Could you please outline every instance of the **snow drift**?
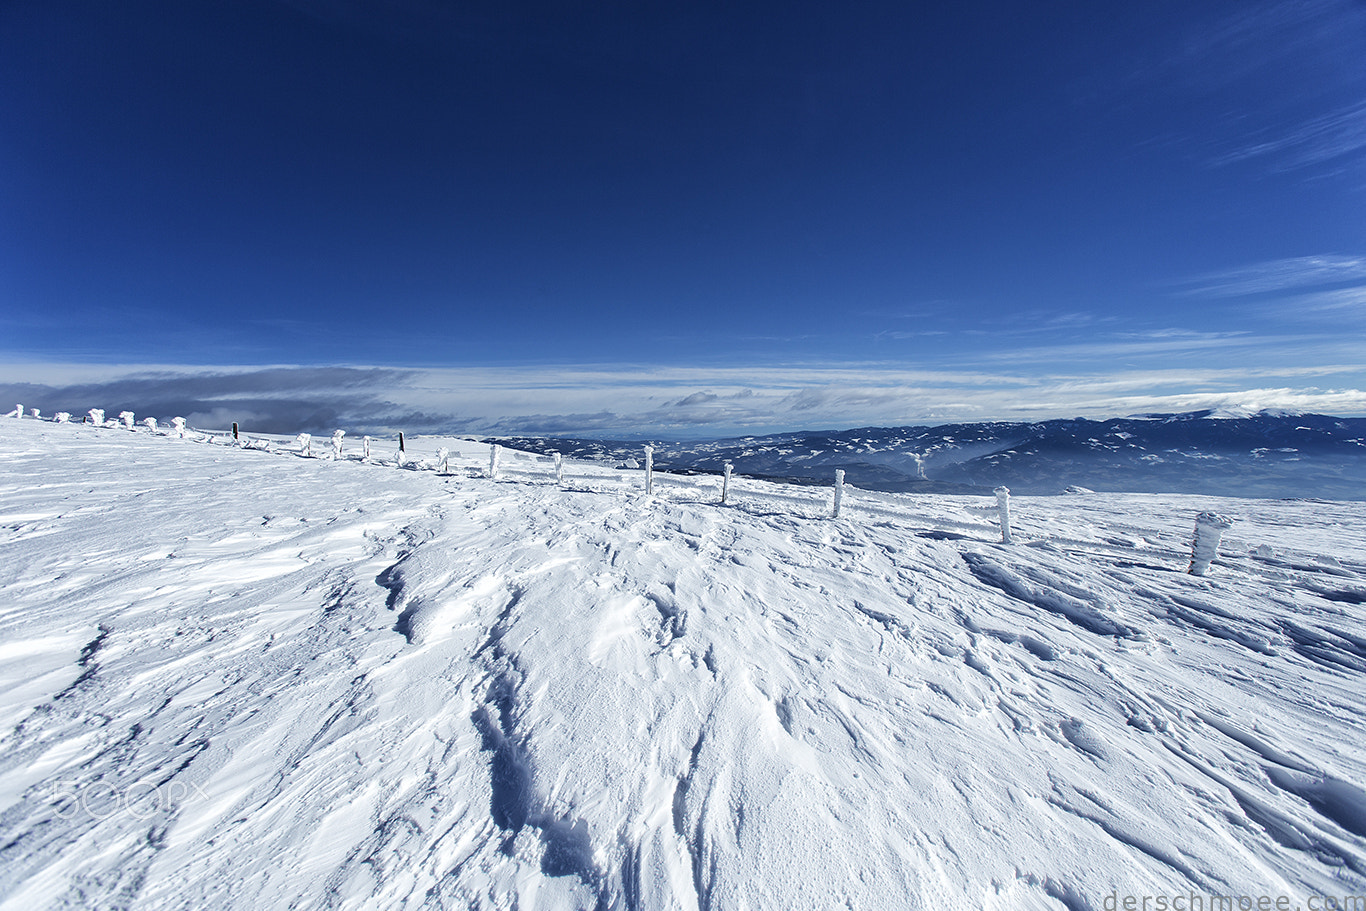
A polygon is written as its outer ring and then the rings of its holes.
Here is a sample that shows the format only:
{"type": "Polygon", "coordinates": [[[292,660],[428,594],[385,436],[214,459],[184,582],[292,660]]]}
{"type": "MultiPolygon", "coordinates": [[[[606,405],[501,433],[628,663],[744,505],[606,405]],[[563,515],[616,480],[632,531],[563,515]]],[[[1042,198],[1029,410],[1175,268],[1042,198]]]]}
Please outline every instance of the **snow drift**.
{"type": "Polygon", "coordinates": [[[649,497],[641,473],[561,464],[505,449],[494,481],[487,446],[409,440],[405,469],[359,452],[307,459],[303,448],[234,448],[138,430],[11,419],[0,433],[0,907],[666,909],[1100,908],[1122,895],[1346,896],[1366,893],[1366,632],[1366,504],[1136,495],[1013,499],[1013,546],[1001,545],[989,498],[877,495],[846,487],[840,519],[830,519],[830,495],[731,477],[724,508],[715,480],[657,475],[649,497]],[[1193,517],[1206,511],[1238,516],[1205,578],[1186,574],[1193,517]],[[432,471],[438,445],[451,449],[445,476],[432,471]]]}

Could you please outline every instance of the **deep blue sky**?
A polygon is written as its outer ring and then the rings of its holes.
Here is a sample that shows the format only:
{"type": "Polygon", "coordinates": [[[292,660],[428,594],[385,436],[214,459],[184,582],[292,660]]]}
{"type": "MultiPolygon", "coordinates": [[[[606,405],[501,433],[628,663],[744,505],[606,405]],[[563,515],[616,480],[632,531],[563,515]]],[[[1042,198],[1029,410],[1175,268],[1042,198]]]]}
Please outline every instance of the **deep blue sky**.
{"type": "MultiPolygon", "coordinates": [[[[135,371],[147,366],[360,365],[431,369],[429,386],[476,386],[479,369],[526,393],[497,407],[527,414],[643,414],[655,406],[611,400],[636,378],[662,377],[663,399],[779,390],[790,400],[773,424],[999,416],[1211,401],[1366,412],[1366,8],[1362,1],[1070,3],[439,3],[434,0],[8,1],[0,6],[0,361],[10,363],[0,381],[77,382],[95,364],[135,371]],[[557,372],[574,378],[578,399],[543,403],[557,372]]],[[[462,400],[442,413],[469,417],[477,405],[462,400]]]]}

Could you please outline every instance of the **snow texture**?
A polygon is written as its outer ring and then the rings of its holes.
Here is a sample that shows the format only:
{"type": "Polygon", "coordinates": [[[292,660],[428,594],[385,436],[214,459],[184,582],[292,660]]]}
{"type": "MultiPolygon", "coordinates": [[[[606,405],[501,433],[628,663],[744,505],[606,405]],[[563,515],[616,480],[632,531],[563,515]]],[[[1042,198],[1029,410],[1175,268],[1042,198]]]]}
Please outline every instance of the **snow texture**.
{"type": "MultiPolygon", "coordinates": [[[[462,443],[448,478],[381,459],[306,460],[298,448],[231,448],[225,434],[166,435],[24,420],[0,426],[0,908],[683,909],[1101,909],[1112,894],[1353,895],[1366,893],[1366,503],[1238,500],[1147,494],[1015,499],[1014,547],[999,545],[989,497],[875,495],[846,485],[841,519],[830,519],[826,492],[732,477],[727,506],[717,506],[714,479],[657,474],[652,498],[639,475],[567,460],[559,488],[549,459],[504,449],[504,481],[483,477],[487,447],[462,443]],[[1184,572],[1196,513],[1238,513],[1209,578],[1184,572]]],[[[415,466],[453,439],[410,440],[415,466]]]]}

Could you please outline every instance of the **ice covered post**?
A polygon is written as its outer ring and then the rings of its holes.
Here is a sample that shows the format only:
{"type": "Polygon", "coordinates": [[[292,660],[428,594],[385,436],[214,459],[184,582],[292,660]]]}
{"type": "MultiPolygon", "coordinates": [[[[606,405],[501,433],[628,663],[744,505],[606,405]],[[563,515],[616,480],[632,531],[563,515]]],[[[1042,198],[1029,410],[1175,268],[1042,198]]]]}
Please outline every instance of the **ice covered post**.
{"type": "Polygon", "coordinates": [[[131,411],[122,411],[119,416],[119,420],[123,423],[126,429],[133,430],[135,425],[135,414],[131,411]]]}
{"type": "Polygon", "coordinates": [[[156,433],[158,429],[158,421],[153,417],[149,417],[144,419],[141,423],[148,428],[149,432],[156,433]]]}
{"type": "Polygon", "coordinates": [[[398,451],[396,455],[396,463],[398,467],[404,467],[406,460],[406,447],[405,436],[403,432],[398,432],[398,451]]]}
{"type": "Polygon", "coordinates": [[[723,474],[720,501],[723,506],[727,501],[729,485],[733,469],[733,464],[728,461],[723,464],[723,474]]]}
{"type": "Polygon", "coordinates": [[[364,463],[368,463],[371,457],[370,450],[370,445],[371,441],[369,436],[363,436],[362,443],[363,451],[362,460],[364,463]]]}
{"type": "Polygon", "coordinates": [[[561,454],[557,452],[553,454],[554,469],[557,486],[563,484],[563,458],[561,454]]]}
{"type": "Polygon", "coordinates": [[[307,433],[300,433],[296,441],[300,448],[300,453],[306,457],[311,457],[311,434],[307,433]]]}
{"type": "Polygon", "coordinates": [[[841,469],[836,469],[835,474],[834,495],[832,511],[832,518],[838,518],[840,514],[843,496],[844,488],[845,471],[841,469]]]}
{"type": "Polygon", "coordinates": [[[89,422],[98,426],[103,426],[105,418],[105,413],[103,409],[90,409],[87,414],[87,418],[89,422]]]}
{"type": "Polygon", "coordinates": [[[644,466],[645,478],[645,493],[650,494],[653,490],[653,456],[654,450],[652,446],[646,445],[644,449],[645,462],[644,466]]]}
{"type": "Polygon", "coordinates": [[[1188,573],[1199,576],[1205,575],[1211,563],[1215,559],[1222,534],[1233,524],[1233,519],[1213,512],[1202,512],[1196,518],[1191,561],[1188,573]]]}
{"type": "Polygon", "coordinates": [[[234,441],[236,442],[240,441],[239,432],[239,427],[238,422],[232,422],[232,436],[234,441]]]}
{"type": "Polygon", "coordinates": [[[341,460],[343,452],[343,439],[346,432],[342,430],[335,430],[331,438],[332,456],[334,460],[341,460]]]}
{"type": "Polygon", "coordinates": [[[1012,540],[1010,528],[1010,492],[1008,487],[1002,486],[993,489],[996,498],[1003,544],[1011,544],[1012,540]]]}
{"type": "Polygon", "coordinates": [[[437,453],[437,472],[443,475],[449,473],[449,451],[447,447],[440,447],[437,453]]]}
{"type": "Polygon", "coordinates": [[[59,412],[54,416],[54,420],[58,423],[68,423],[71,417],[70,413],[64,412],[59,412]]]}
{"type": "Polygon", "coordinates": [[[186,420],[182,417],[176,417],[172,419],[172,423],[178,438],[183,439],[185,435],[186,425],[186,420]]]}
{"type": "Polygon", "coordinates": [[[16,408],[14,414],[15,418],[22,419],[24,416],[24,409],[22,404],[16,404],[16,408]]]}
{"type": "Polygon", "coordinates": [[[35,419],[40,419],[40,410],[41,409],[37,408],[30,409],[31,416],[35,419]]]}
{"type": "Polygon", "coordinates": [[[497,479],[499,470],[501,447],[496,443],[491,445],[490,450],[490,459],[488,473],[489,479],[497,479]]]}

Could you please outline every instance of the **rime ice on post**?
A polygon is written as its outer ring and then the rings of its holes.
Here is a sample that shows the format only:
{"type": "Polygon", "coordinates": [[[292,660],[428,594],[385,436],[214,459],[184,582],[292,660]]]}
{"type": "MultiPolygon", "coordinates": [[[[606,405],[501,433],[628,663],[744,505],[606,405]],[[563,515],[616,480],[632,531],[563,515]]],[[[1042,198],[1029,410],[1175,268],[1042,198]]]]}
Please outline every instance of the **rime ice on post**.
{"type": "Polygon", "coordinates": [[[54,416],[54,420],[58,423],[68,423],[71,417],[70,413],[64,412],[59,412],[54,416]]]}
{"type": "Polygon", "coordinates": [[[306,457],[311,457],[311,435],[308,433],[300,433],[296,441],[299,445],[301,454],[306,457]]]}
{"type": "Polygon", "coordinates": [[[363,451],[362,462],[368,463],[370,459],[370,437],[368,436],[363,436],[362,443],[363,451]]]}
{"type": "Polygon", "coordinates": [[[563,484],[563,459],[561,454],[557,452],[553,454],[554,469],[557,486],[563,484]]]}
{"type": "Polygon", "coordinates": [[[1187,573],[1203,577],[1216,556],[1222,533],[1234,523],[1231,518],[1212,512],[1203,512],[1197,515],[1193,542],[1191,562],[1187,573]]]}
{"type": "Polygon", "coordinates": [[[36,408],[30,409],[31,416],[35,419],[40,419],[40,409],[36,408]]]}
{"type": "Polygon", "coordinates": [[[497,444],[492,444],[490,450],[489,477],[496,480],[498,476],[501,447],[497,444]]]}
{"type": "Polygon", "coordinates": [[[178,438],[183,439],[185,435],[186,425],[186,420],[182,417],[176,417],[172,419],[172,424],[176,433],[178,438]]]}
{"type": "Polygon", "coordinates": [[[331,438],[331,443],[333,459],[338,460],[342,459],[343,447],[343,440],[345,433],[343,430],[335,430],[331,438]]]}
{"type": "Polygon", "coordinates": [[[126,429],[130,430],[134,429],[135,423],[135,414],[131,411],[122,411],[119,416],[119,420],[123,423],[126,429]]]}
{"type": "Polygon", "coordinates": [[[729,485],[733,469],[733,464],[728,461],[723,464],[723,477],[720,498],[720,504],[725,505],[727,501],[729,485]]]}
{"type": "Polygon", "coordinates": [[[105,413],[103,409],[89,409],[87,416],[89,422],[98,426],[103,426],[105,419],[105,413]]]}
{"type": "Polygon", "coordinates": [[[650,494],[653,490],[653,447],[648,445],[644,447],[645,463],[645,493],[650,494]]]}
{"type": "Polygon", "coordinates": [[[442,447],[438,449],[437,458],[437,472],[443,475],[449,473],[449,451],[447,447],[442,447]]]}
{"type": "Polygon", "coordinates": [[[1010,492],[1008,487],[1000,486],[993,490],[996,497],[1003,544],[1012,544],[1010,525],[1010,492]]]}
{"type": "Polygon", "coordinates": [[[149,417],[144,419],[141,423],[148,428],[149,432],[156,433],[158,429],[158,421],[153,417],[149,417]]]}
{"type": "Polygon", "coordinates": [[[838,468],[835,472],[835,478],[834,495],[832,511],[832,518],[838,518],[840,514],[844,488],[845,471],[838,468]]]}
{"type": "Polygon", "coordinates": [[[404,432],[399,432],[398,437],[398,451],[396,455],[396,465],[401,468],[406,464],[406,446],[404,432]]]}
{"type": "Polygon", "coordinates": [[[24,409],[22,404],[17,404],[15,409],[14,416],[19,419],[22,419],[24,415],[24,409]]]}

